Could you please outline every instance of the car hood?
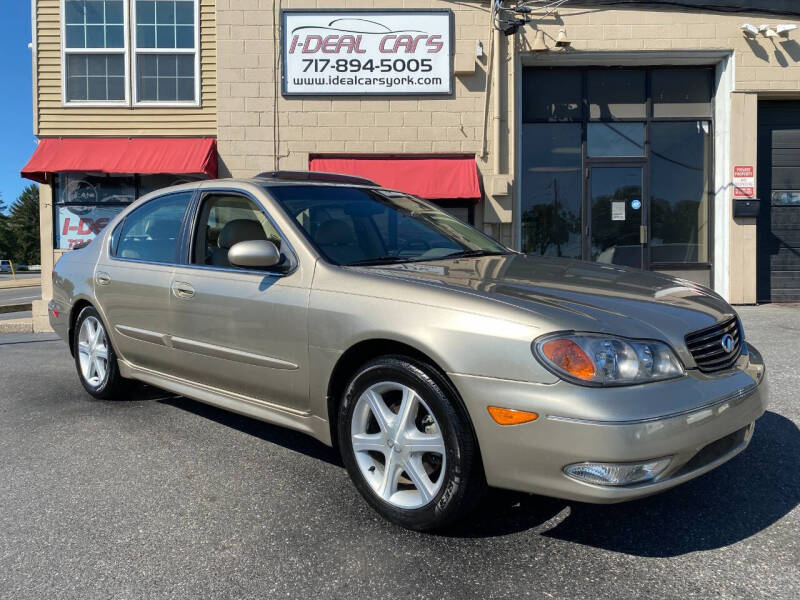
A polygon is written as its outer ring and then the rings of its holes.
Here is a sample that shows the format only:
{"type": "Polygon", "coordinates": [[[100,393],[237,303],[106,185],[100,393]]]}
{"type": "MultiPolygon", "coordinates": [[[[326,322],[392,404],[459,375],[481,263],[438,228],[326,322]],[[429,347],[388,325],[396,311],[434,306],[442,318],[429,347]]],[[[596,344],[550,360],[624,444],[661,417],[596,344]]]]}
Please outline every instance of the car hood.
{"type": "Polygon", "coordinates": [[[664,339],[677,347],[683,346],[683,339],[686,333],[709,326],[735,313],[728,303],[712,291],[692,282],[656,273],[609,265],[564,259],[511,255],[430,261],[383,266],[379,269],[369,268],[385,277],[399,278],[454,291],[479,296],[522,309],[545,330],[570,330],[606,333],[638,338],[664,339]]]}

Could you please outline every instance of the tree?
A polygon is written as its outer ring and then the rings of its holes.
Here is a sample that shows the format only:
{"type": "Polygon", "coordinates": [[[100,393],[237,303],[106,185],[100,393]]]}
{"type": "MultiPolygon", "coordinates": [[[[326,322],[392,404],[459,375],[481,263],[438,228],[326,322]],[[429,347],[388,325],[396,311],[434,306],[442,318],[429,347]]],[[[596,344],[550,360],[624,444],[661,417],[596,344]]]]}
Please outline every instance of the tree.
{"type": "MultiPolygon", "coordinates": [[[[5,219],[5,228],[8,233],[8,242],[11,247],[6,249],[10,259],[19,264],[40,264],[39,217],[39,190],[37,186],[32,184],[25,188],[17,199],[9,208],[9,215],[5,219]]],[[[1,238],[4,233],[0,233],[1,238]]]]}
{"type": "Polygon", "coordinates": [[[0,259],[6,259],[10,257],[13,245],[11,242],[11,234],[8,222],[8,218],[5,214],[6,207],[2,200],[2,194],[0,194],[0,259]]]}

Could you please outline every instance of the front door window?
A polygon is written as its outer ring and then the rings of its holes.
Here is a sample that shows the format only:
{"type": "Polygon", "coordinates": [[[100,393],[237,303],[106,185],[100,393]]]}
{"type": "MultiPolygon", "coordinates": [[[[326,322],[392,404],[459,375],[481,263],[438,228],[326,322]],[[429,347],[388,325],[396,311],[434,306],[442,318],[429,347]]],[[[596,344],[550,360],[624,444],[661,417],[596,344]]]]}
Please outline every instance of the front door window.
{"type": "Polygon", "coordinates": [[[208,194],[204,199],[196,228],[191,264],[214,266],[224,268],[239,268],[229,262],[228,251],[235,244],[243,241],[262,240],[273,242],[280,251],[281,238],[270,221],[259,207],[249,198],[236,194],[208,194]]]}

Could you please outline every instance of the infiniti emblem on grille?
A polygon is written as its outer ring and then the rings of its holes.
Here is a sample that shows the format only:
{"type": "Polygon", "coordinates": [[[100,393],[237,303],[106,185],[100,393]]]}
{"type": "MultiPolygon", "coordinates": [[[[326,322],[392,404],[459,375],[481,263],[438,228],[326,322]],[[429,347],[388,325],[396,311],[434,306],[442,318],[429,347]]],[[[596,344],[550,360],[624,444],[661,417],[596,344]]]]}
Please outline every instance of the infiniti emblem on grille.
{"type": "Polygon", "coordinates": [[[730,354],[734,349],[735,345],[735,341],[733,337],[729,334],[724,334],[721,339],[721,345],[724,351],[730,354]]]}

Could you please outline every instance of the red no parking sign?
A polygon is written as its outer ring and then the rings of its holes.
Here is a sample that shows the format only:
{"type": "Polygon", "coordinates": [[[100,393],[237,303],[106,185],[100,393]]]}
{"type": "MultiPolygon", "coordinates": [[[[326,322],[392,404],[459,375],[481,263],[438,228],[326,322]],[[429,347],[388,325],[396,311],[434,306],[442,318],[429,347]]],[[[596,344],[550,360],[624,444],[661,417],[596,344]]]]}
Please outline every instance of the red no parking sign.
{"type": "Polygon", "coordinates": [[[739,197],[750,198],[755,197],[755,175],[753,166],[734,166],[733,180],[734,192],[734,197],[739,197]]]}

